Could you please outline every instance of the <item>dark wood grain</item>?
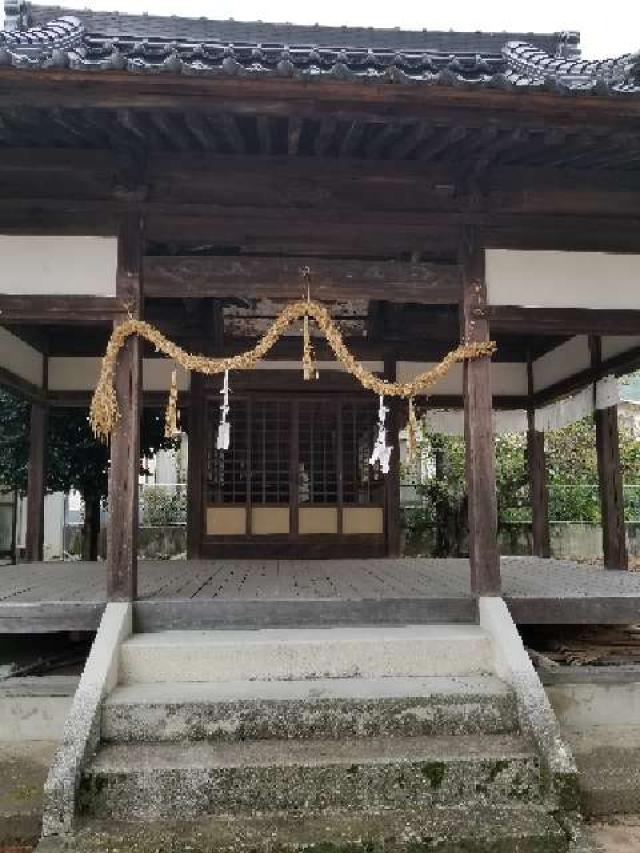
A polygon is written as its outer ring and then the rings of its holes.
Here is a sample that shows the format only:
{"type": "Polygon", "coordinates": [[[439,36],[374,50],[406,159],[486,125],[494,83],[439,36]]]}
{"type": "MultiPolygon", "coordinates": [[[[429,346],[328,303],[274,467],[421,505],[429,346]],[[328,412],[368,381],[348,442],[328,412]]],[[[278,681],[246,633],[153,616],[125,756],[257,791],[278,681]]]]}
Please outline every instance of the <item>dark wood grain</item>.
{"type": "MultiPolygon", "coordinates": [[[[604,564],[606,569],[615,570],[628,569],[628,557],[624,516],[624,503],[619,444],[618,415],[617,405],[601,409],[596,408],[594,413],[597,459],[603,540],[604,564]]],[[[597,370],[602,367],[602,349],[601,338],[593,334],[589,340],[592,367],[597,370]]]]}
{"type": "Polygon", "coordinates": [[[44,531],[44,501],[46,485],[46,470],[48,407],[46,403],[40,402],[32,402],[30,416],[27,503],[26,546],[25,559],[29,562],[42,561],[43,557],[44,531]]]}
{"type": "Polygon", "coordinates": [[[529,403],[527,410],[527,464],[529,480],[529,495],[532,514],[532,554],[545,558],[550,557],[549,500],[545,449],[545,438],[544,433],[537,430],[535,424],[535,409],[531,402],[533,395],[533,360],[529,354],[527,362],[527,368],[529,403]]]}
{"type": "MultiPolygon", "coordinates": [[[[471,568],[471,587],[477,595],[499,595],[501,587],[497,537],[497,506],[495,472],[495,456],[492,417],[491,367],[490,359],[486,357],[464,362],[465,451],[467,486],[469,502],[469,552],[471,568]]],[[[471,343],[488,341],[490,337],[486,308],[486,288],[484,262],[484,251],[473,231],[466,231],[462,246],[463,286],[462,323],[464,341],[471,343]]]]}
{"type": "Polygon", "coordinates": [[[145,295],[156,298],[182,296],[194,297],[238,295],[247,298],[275,297],[281,299],[298,299],[304,289],[301,271],[308,266],[311,271],[312,296],[319,300],[332,300],[348,298],[382,299],[399,302],[423,302],[431,304],[455,304],[460,300],[461,282],[458,266],[451,264],[414,264],[390,261],[329,260],[305,257],[298,258],[183,256],[152,257],[145,258],[145,295]]]}
{"type": "MultiPolygon", "coordinates": [[[[109,478],[109,522],[107,532],[107,552],[108,568],[107,596],[110,601],[135,599],[137,594],[138,488],[140,465],[140,432],[142,369],[142,345],[140,339],[136,336],[128,338],[117,360],[115,384],[120,412],[120,418],[111,437],[111,454],[109,478]]],[[[123,219],[119,236],[118,252],[117,295],[127,304],[132,315],[140,317],[142,313],[142,256],[143,244],[142,221],[138,211],[132,209],[123,219]]]]}
{"type": "Polygon", "coordinates": [[[191,376],[190,405],[188,419],[188,439],[189,445],[187,479],[187,559],[199,559],[201,555],[201,545],[204,528],[204,471],[206,464],[206,445],[204,433],[205,425],[205,416],[204,377],[194,372],[191,376]]]}

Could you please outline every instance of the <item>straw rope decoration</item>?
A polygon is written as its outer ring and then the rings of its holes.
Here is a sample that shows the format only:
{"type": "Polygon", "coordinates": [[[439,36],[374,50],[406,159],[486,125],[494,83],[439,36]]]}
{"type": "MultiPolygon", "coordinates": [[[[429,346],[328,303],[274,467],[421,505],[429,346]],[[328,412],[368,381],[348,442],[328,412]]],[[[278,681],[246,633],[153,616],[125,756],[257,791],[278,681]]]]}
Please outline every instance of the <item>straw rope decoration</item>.
{"type": "Polygon", "coordinates": [[[399,383],[378,378],[357,361],[344,342],[342,334],[323,305],[308,298],[288,304],[254,348],[238,355],[224,358],[213,358],[187,352],[167,338],[154,326],[145,321],[129,318],[115,328],[109,341],[102,363],[100,375],[90,406],[90,420],[94,434],[102,440],[108,440],[119,419],[119,408],[114,384],[116,361],[120,351],[130,336],[137,335],[151,343],[159,351],[188,371],[193,371],[208,375],[216,375],[228,370],[251,370],[264,358],[290,325],[301,319],[313,319],[324,335],[337,360],[364,388],[380,395],[410,399],[426,392],[457,363],[493,354],[497,348],[494,342],[464,343],[448,353],[439,364],[417,376],[411,382],[399,383]]]}

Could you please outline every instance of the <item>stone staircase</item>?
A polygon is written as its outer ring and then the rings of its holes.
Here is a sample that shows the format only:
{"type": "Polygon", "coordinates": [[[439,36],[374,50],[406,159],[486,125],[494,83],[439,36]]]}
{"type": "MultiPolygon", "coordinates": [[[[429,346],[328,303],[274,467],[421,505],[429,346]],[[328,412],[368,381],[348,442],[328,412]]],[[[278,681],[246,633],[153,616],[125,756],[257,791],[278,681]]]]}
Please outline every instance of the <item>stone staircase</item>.
{"type": "Polygon", "coordinates": [[[308,849],[323,853],[417,853],[421,851],[496,853],[559,853],[570,849],[553,794],[546,789],[536,749],[519,730],[514,695],[494,674],[492,639],[477,625],[429,625],[400,627],[240,631],[177,631],[135,635],[121,645],[120,683],[103,702],[100,748],[84,769],[79,792],[80,827],[62,850],[182,851],[226,853],[292,853],[308,849]]]}

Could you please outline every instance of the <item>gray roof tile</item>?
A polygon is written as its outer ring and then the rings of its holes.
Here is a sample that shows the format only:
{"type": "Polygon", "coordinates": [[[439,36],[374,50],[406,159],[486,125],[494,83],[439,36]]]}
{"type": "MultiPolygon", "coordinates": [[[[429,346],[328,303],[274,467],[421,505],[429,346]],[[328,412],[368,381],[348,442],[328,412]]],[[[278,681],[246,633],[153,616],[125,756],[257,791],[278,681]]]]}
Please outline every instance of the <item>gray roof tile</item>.
{"type": "Polygon", "coordinates": [[[11,19],[18,26],[0,34],[0,64],[23,68],[67,67],[84,72],[121,69],[136,73],[167,73],[204,76],[297,77],[309,80],[325,77],[375,82],[497,88],[527,91],[539,89],[580,94],[640,95],[640,55],[626,55],[615,60],[583,61],[577,51],[577,34],[516,36],[512,34],[415,32],[356,28],[315,27],[131,15],[84,11],[72,12],[53,6],[27,6],[30,26],[25,26],[24,11],[11,19]]]}

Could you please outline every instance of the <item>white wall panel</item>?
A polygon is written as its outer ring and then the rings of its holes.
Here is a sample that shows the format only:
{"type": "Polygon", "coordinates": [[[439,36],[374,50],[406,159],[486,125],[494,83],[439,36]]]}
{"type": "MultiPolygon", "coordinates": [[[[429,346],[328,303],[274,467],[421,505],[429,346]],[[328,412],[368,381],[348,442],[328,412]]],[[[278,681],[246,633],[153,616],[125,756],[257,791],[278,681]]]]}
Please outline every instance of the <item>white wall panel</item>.
{"type": "Polygon", "coordinates": [[[79,391],[94,390],[99,377],[101,358],[97,357],[50,357],[48,365],[48,386],[50,391],[79,391]]]}
{"type": "Polygon", "coordinates": [[[38,387],[43,387],[43,374],[44,358],[38,351],[4,328],[0,326],[0,366],[17,376],[38,387]]]}
{"type": "Polygon", "coordinates": [[[537,359],[533,363],[533,379],[534,391],[538,391],[552,385],[585,369],[590,366],[590,354],[587,336],[576,336],[537,359]]]}
{"type": "Polygon", "coordinates": [[[488,249],[486,253],[486,271],[488,302],[492,305],[515,305],[529,307],[606,309],[640,309],[640,255],[611,254],[591,252],[531,251],[488,249]]]}
{"type": "Polygon", "coordinates": [[[172,370],[176,368],[177,374],[177,386],[180,391],[187,391],[190,387],[190,373],[177,365],[170,359],[159,358],[155,359],[144,359],[143,368],[143,376],[144,390],[149,391],[159,391],[168,392],[170,386],[172,370]]]}
{"type": "MultiPolygon", "coordinates": [[[[102,358],[58,357],[51,357],[49,361],[49,390],[54,391],[93,391],[98,381],[102,358]]],[[[143,377],[144,389],[148,391],[169,391],[172,370],[174,369],[174,362],[168,359],[144,359],[143,366],[143,377]]],[[[179,390],[188,390],[190,386],[190,374],[178,366],[177,377],[179,390]]]]}
{"type": "MultiPolygon", "coordinates": [[[[430,393],[441,395],[458,395],[462,394],[463,365],[461,363],[453,366],[449,373],[434,385],[430,393]]],[[[403,383],[413,380],[416,376],[436,366],[436,363],[427,363],[399,361],[397,364],[397,381],[403,383]]]]}
{"type": "Polygon", "coordinates": [[[492,384],[492,395],[498,395],[512,396],[527,395],[528,389],[527,367],[526,363],[492,362],[491,380],[492,384]]]}
{"type": "Polygon", "coordinates": [[[113,237],[85,236],[46,236],[0,235],[0,293],[20,295],[89,295],[112,297],[116,296],[117,239],[113,237]]]}
{"type": "MultiPolygon", "coordinates": [[[[492,384],[492,394],[497,395],[526,395],[528,390],[527,375],[527,368],[525,363],[492,362],[491,368],[492,384]]],[[[440,395],[461,395],[463,391],[463,364],[456,364],[449,373],[438,382],[433,388],[433,393],[440,395]]],[[[399,382],[411,381],[419,374],[436,366],[436,363],[398,362],[397,367],[397,377],[399,382]]]]}
{"type": "Polygon", "coordinates": [[[626,336],[606,336],[602,337],[602,359],[606,360],[627,351],[640,346],[640,336],[626,336]]]}

